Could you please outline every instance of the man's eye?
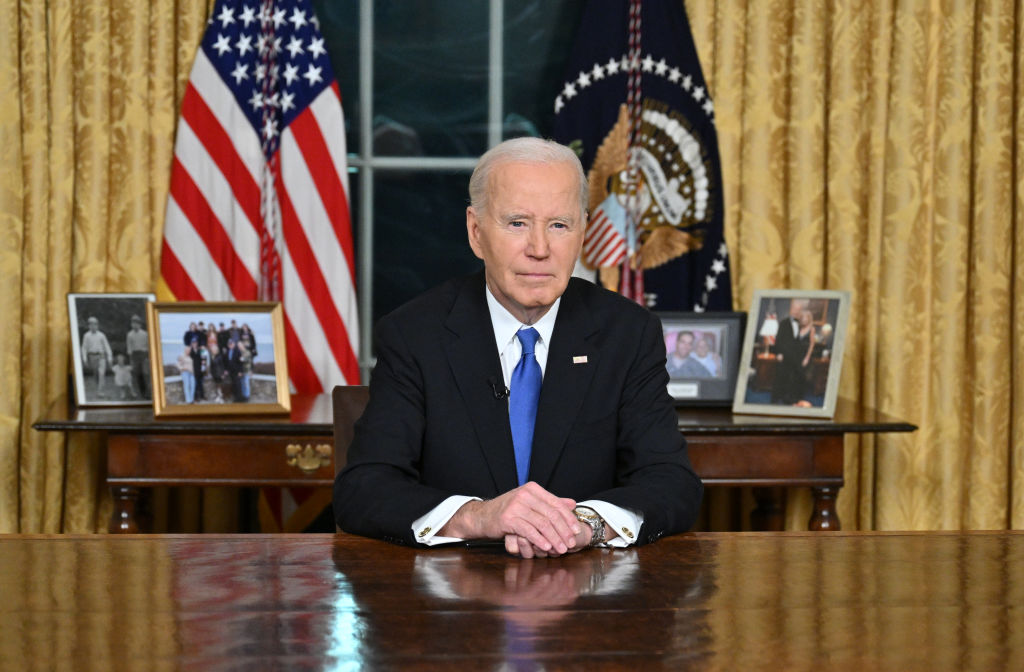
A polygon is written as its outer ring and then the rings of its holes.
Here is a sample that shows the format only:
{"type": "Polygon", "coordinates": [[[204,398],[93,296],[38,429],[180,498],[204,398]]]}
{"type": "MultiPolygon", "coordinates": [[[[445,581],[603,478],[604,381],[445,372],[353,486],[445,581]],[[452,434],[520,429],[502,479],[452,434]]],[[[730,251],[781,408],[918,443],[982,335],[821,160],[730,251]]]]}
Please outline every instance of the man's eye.
{"type": "Polygon", "coordinates": [[[554,222],[551,224],[552,228],[559,229],[567,229],[570,227],[564,222],[554,222]]]}
{"type": "Polygon", "coordinates": [[[509,226],[512,228],[521,228],[526,227],[526,223],[522,221],[518,220],[514,220],[509,222],[509,226]]]}

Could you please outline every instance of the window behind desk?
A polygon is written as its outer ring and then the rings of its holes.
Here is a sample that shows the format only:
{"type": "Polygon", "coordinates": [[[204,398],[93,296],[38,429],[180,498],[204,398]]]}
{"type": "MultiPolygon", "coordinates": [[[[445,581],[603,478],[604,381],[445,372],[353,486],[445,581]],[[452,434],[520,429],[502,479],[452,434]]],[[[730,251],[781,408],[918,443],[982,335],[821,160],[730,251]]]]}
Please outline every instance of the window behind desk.
{"type": "Polygon", "coordinates": [[[373,322],[407,300],[446,279],[481,267],[467,245],[464,213],[467,202],[467,181],[478,156],[502,139],[524,135],[551,137],[554,93],[559,89],[584,0],[427,0],[383,2],[368,0],[313,0],[342,93],[349,158],[352,220],[357,249],[356,271],[360,308],[361,364],[365,380],[372,364],[371,337],[373,322]]]}

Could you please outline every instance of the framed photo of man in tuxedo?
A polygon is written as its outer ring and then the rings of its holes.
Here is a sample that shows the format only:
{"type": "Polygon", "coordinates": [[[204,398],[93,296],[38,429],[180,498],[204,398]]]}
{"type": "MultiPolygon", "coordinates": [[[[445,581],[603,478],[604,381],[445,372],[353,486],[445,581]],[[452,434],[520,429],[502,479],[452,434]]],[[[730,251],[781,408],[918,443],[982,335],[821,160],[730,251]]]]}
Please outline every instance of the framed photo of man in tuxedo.
{"type": "Polygon", "coordinates": [[[290,411],[290,400],[284,330],[283,309],[279,302],[157,302],[149,305],[148,314],[154,388],[154,416],[286,414],[290,411]]]}
{"type": "Polygon", "coordinates": [[[733,399],[739,361],[740,344],[744,328],[745,314],[740,312],[659,312],[657,317],[661,320],[666,351],[666,367],[670,376],[668,391],[679,406],[729,406],[733,399]]]}
{"type": "Polygon", "coordinates": [[[733,404],[733,412],[740,413],[824,417],[834,415],[842,364],[843,348],[849,316],[850,294],[846,291],[822,290],[757,290],[754,295],[743,344],[742,363],[733,404]]]}

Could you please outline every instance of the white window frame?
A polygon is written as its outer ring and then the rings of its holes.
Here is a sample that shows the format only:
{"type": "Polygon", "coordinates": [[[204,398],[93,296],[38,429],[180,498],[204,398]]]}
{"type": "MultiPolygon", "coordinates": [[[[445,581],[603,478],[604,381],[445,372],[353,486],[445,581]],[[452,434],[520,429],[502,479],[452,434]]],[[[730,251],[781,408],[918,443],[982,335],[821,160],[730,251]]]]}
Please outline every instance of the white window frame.
{"type": "MultiPolygon", "coordinates": [[[[375,362],[372,350],[373,316],[373,226],[375,217],[374,198],[374,180],[377,173],[395,170],[429,172],[463,170],[469,173],[476,166],[477,157],[406,157],[396,156],[378,157],[373,154],[373,102],[374,80],[373,64],[374,26],[374,0],[359,0],[359,152],[348,155],[348,166],[359,173],[359,214],[356,222],[359,244],[356,254],[360,350],[358,354],[362,380],[368,381],[375,362]]],[[[504,0],[489,0],[489,17],[487,146],[492,147],[502,141],[503,93],[503,38],[504,0]]]]}

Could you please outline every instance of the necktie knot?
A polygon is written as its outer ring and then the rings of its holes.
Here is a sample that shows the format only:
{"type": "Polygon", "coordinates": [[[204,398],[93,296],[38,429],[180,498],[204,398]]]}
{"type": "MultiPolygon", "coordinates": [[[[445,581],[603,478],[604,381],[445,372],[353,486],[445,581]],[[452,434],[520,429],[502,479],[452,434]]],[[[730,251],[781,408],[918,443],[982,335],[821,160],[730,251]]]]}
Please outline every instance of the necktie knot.
{"type": "Polygon", "coordinates": [[[522,346],[523,354],[532,355],[535,353],[535,349],[536,343],[539,338],[539,334],[536,329],[529,327],[530,328],[520,329],[516,334],[522,346]]]}

